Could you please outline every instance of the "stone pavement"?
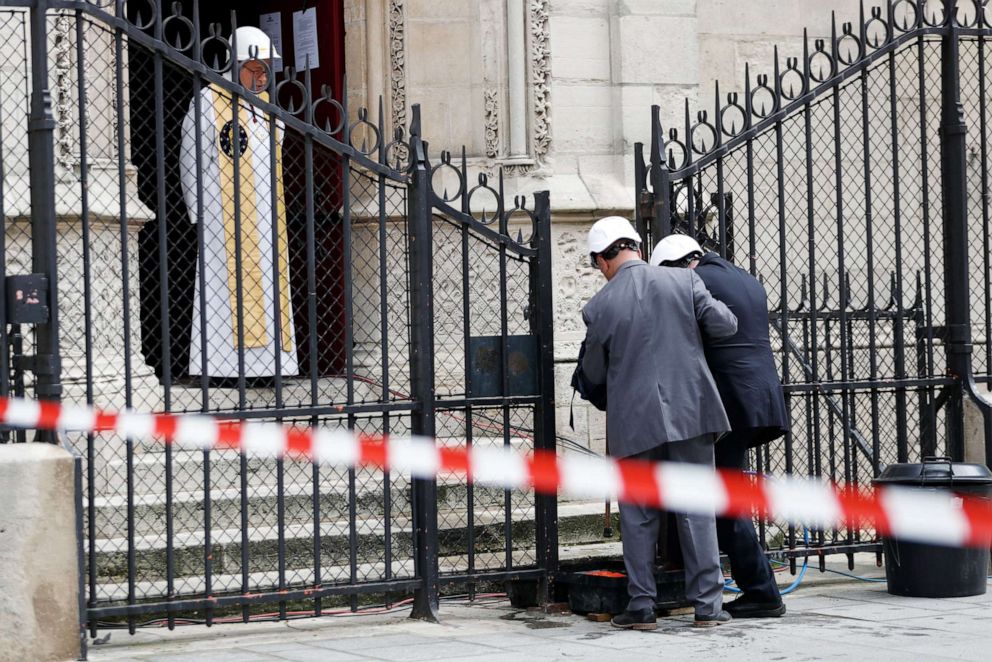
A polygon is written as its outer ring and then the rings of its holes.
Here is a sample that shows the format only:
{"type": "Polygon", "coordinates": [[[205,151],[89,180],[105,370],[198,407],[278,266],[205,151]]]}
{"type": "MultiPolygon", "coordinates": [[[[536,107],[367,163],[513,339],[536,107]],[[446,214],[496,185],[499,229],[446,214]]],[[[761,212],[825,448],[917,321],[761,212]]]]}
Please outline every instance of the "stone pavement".
{"type": "Polygon", "coordinates": [[[868,583],[842,578],[840,582],[824,582],[825,576],[811,569],[807,582],[786,598],[789,612],[784,619],[740,621],[708,630],[692,629],[689,616],[661,619],[655,632],[620,631],[575,615],[552,615],[512,608],[506,600],[444,601],[441,625],[408,620],[406,608],[387,614],[296,620],[291,622],[181,627],[171,633],[165,629],[141,629],[134,637],[116,630],[108,643],[91,647],[89,659],[98,662],[225,662],[452,661],[497,662],[516,660],[560,660],[659,659],[805,660],[838,658],[867,659],[873,662],[926,658],[932,660],[988,660],[992,643],[992,595],[936,600],[889,596],[883,583],[868,583]]]}

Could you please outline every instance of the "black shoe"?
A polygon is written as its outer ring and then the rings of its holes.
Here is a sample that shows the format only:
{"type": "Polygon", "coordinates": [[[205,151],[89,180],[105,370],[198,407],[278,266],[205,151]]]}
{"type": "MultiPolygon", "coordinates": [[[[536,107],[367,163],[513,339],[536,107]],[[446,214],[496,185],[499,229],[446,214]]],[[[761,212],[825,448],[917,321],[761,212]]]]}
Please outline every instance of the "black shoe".
{"type": "Polygon", "coordinates": [[[777,602],[763,602],[750,599],[744,595],[723,606],[734,618],[775,618],[783,616],[786,612],[786,606],[780,598],[777,602]]]}
{"type": "Polygon", "coordinates": [[[704,628],[713,627],[718,625],[727,623],[733,620],[732,615],[725,610],[721,610],[719,613],[713,616],[705,616],[698,614],[695,615],[694,624],[693,622],[694,627],[704,628]]]}
{"type": "Polygon", "coordinates": [[[647,630],[653,630],[657,628],[657,621],[655,613],[653,609],[648,608],[640,610],[627,610],[611,619],[611,626],[622,629],[647,630]]]}

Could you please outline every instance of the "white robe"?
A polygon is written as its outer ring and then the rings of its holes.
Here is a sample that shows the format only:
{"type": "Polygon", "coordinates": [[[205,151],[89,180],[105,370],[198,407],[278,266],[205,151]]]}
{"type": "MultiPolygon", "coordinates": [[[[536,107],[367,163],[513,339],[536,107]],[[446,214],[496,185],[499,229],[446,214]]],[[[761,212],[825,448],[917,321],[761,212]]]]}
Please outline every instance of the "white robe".
{"type": "MultiPolygon", "coordinates": [[[[234,190],[222,190],[222,159],[234,160],[222,148],[215,113],[215,94],[226,109],[221,117],[231,121],[234,117],[233,105],[227,94],[216,88],[205,87],[200,93],[201,105],[199,121],[202,152],[199,163],[202,168],[203,218],[197,219],[197,173],[195,99],[191,103],[183,124],[183,141],[180,165],[184,199],[193,223],[202,221],[205,268],[202,274],[197,263],[191,334],[190,375],[201,375],[202,353],[206,349],[206,374],[211,377],[239,377],[238,322],[234,274],[233,227],[230,221],[234,190]],[[205,299],[206,325],[201,329],[201,298],[205,299]],[[224,201],[228,201],[228,225],[225,229],[224,201]]],[[[280,324],[275,317],[276,290],[273,281],[273,204],[270,150],[270,119],[242,99],[237,120],[247,136],[248,151],[240,157],[240,168],[254,185],[254,192],[241,190],[242,323],[245,328],[244,377],[263,377],[276,375],[276,341],[281,336],[281,374],[287,376],[298,374],[298,369],[289,282],[288,249],[284,229],[279,244],[280,262],[279,285],[280,324]],[[247,166],[253,171],[253,178],[244,170],[247,166]]],[[[280,150],[285,129],[277,123],[276,148],[280,150]]],[[[227,136],[230,153],[235,132],[232,126],[227,136]]],[[[280,199],[276,208],[284,215],[284,207],[280,199]]]]}

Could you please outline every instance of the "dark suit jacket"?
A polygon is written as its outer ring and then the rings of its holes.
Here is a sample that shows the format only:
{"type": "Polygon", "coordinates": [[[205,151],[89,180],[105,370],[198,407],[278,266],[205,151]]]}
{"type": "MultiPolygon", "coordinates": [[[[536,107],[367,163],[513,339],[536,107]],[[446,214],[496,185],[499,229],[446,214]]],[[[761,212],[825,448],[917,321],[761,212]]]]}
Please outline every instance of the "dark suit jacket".
{"type": "Polygon", "coordinates": [[[582,370],[590,385],[607,384],[607,421],[610,455],[626,458],[668,442],[684,440],[707,434],[718,435],[728,431],[730,427],[703,352],[704,337],[713,339],[732,336],[738,328],[733,314],[707,291],[700,278],[692,270],[650,266],[639,259],[622,264],[614,277],[587,303],[582,312],[587,328],[582,370]]]}
{"type": "Polygon", "coordinates": [[[733,430],[759,429],[752,445],[760,445],[784,435],[789,430],[789,417],[779,376],[770,347],[767,298],[764,288],[756,278],[714,253],[704,255],[694,270],[715,298],[725,304],[736,315],[738,322],[737,332],[728,338],[708,339],[705,345],[706,357],[733,430]]]}

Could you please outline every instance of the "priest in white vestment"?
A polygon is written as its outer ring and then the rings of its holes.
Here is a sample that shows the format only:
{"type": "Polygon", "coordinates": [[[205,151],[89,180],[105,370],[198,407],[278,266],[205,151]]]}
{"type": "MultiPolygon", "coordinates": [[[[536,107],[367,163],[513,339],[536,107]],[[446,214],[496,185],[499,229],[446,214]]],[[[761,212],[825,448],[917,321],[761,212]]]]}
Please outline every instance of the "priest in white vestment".
{"type": "MultiPolygon", "coordinates": [[[[283,124],[276,122],[275,159],[271,150],[271,117],[240,98],[237,114],[230,93],[209,85],[199,92],[200,110],[198,118],[194,99],[184,120],[181,172],[184,197],[192,223],[202,223],[204,271],[197,266],[191,333],[190,375],[202,375],[204,352],[208,377],[227,378],[239,377],[239,343],[243,348],[245,378],[276,376],[278,355],[280,359],[278,372],[287,377],[298,373],[290,287],[286,216],[282,177],[282,145],[285,132],[283,124]],[[197,125],[200,132],[201,156],[196,153],[197,125]],[[197,170],[201,171],[202,196],[198,196],[197,170]],[[201,321],[201,306],[205,306],[205,325],[201,321]],[[239,184],[237,200],[235,182],[239,184]]],[[[266,99],[267,73],[260,60],[272,61],[279,57],[266,34],[255,27],[238,28],[236,37],[241,84],[258,91],[260,98],[266,99]]]]}

